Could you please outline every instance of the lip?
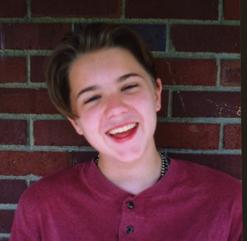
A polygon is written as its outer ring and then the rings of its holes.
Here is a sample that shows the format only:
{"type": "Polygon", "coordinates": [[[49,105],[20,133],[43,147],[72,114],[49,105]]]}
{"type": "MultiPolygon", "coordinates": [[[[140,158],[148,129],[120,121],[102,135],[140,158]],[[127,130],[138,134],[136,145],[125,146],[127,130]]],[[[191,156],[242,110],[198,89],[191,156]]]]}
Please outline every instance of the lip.
{"type": "Polygon", "coordinates": [[[134,122],[126,124],[119,125],[115,127],[110,129],[106,134],[113,140],[116,142],[120,143],[131,140],[133,138],[137,131],[139,126],[139,124],[135,122],[133,123],[134,122]],[[134,124],[134,127],[126,131],[121,133],[111,134],[110,131],[114,129],[123,128],[129,125],[131,125],[134,124]]]}

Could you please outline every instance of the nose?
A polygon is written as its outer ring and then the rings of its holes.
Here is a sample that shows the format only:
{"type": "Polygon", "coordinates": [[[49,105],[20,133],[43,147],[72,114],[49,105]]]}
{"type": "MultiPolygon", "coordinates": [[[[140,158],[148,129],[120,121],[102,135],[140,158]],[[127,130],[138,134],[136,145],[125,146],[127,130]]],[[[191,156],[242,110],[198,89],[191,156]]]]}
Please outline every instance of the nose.
{"type": "Polygon", "coordinates": [[[126,105],[121,97],[117,95],[111,95],[110,97],[109,95],[105,103],[105,113],[107,117],[107,118],[113,118],[118,117],[125,113],[127,113],[128,109],[127,105],[126,105]]]}

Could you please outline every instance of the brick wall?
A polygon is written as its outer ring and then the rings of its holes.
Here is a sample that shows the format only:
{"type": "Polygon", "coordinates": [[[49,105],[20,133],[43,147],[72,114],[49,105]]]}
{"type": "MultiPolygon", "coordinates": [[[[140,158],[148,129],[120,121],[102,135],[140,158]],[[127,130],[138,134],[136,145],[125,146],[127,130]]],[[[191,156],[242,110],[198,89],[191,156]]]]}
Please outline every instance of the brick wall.
{"type": "Polygon", "coordinates": [[[201,163],[227,172],[236,177],[241,178],[240,79],[239,0],[210,0],[206,1],[190,0],[185,1],[175,0],[108,0],[102,1],[56,0],[10,0],[1,2],[0,9],[0,191],[0,241],[8,240],[12,219],[20,194],[34,181],[40,177],[68,167],[83,159],[89,159],[94,153],[85,140],[77,136],[67,122],[58,114],[49,101],[44,81],[43,67],[47,57],[52,49],[65,32],[75,29],[80,23],[98,21],[124,23],[137,30],[150,45],[156,58],[157,70],[164,83],[163,104],[155,137],[160,148],[165,149],[173,156],[201,163]]]}

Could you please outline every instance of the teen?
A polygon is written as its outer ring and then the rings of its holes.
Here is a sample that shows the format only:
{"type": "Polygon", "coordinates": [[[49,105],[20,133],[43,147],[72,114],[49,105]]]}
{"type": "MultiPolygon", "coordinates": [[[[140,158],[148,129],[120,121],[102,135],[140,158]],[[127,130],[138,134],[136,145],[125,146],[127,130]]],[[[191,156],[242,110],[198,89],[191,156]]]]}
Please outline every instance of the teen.
{"type": "MultiPolygon", "coordinates": [[[[10,240],[15,241],[114,241],[118,240],[159,241],[236,241],[241,239],[241,187],[239,181],[225,174],[199,165],[173,159],[169,160],[157,150],[154,139],[154,134],[157,120],[156,113],[161,109],[161,95],[162,87],[161,80],[156,76],[152,57],[145,45],[134,32],[123,26],[100,24],[88,24],[80,32],[67,35],[55,50],[50,60],[47,75],[48,90],[52,101],[57,108],[70,122],[78,134],[84,136],[87,140],[100,154],[95,159],[41,180],[32,186],[22,195],[16,212],[10,240]]],[[[168,138],[164,132],[164,138],[168,138]]]]}

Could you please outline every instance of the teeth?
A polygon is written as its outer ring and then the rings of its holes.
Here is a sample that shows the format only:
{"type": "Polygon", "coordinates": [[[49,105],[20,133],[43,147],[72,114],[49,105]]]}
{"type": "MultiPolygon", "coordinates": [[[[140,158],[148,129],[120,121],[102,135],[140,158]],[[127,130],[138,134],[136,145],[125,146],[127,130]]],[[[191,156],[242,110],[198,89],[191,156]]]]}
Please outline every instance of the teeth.
{"type": "Polygon", "coordinates": [[[130,124],[119,128],[113,129],[109,132],[112,136],[113,135],[125,132],[135,127],[136,125],[136,123],[132,124],[130,124]]]}

